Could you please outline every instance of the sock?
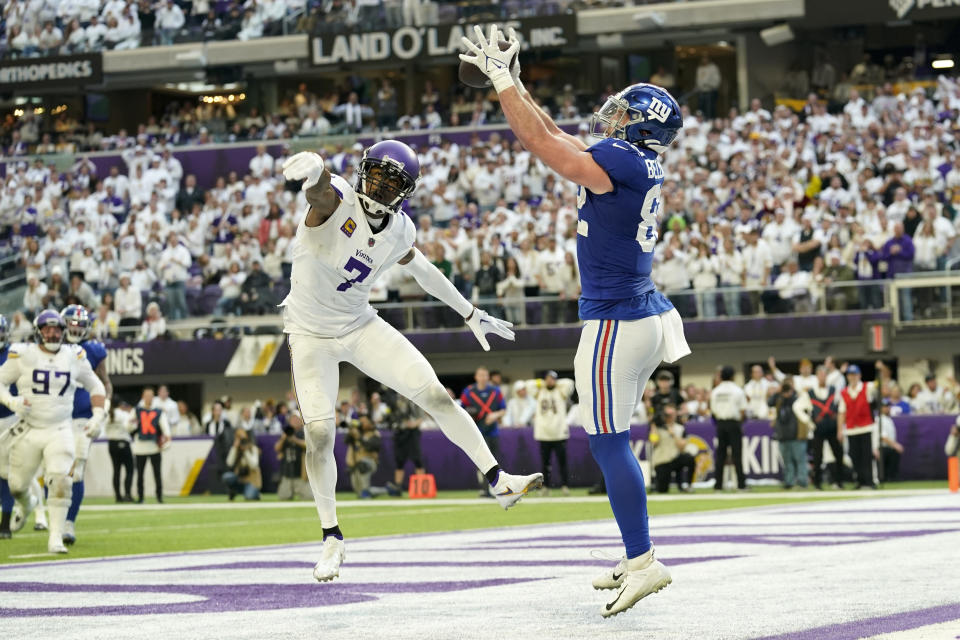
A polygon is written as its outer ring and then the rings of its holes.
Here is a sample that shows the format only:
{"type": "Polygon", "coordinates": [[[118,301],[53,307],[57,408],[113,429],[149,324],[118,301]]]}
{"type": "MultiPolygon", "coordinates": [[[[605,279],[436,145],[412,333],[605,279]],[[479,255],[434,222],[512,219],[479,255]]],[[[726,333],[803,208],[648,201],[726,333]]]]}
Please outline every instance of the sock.
{"type": "Polygon", "coordinates": [[[488,482],[491,486],[495,485],[498,479],[501,469],[499,465],[495,465],[484,474],[488,482]]]}
{"type": "Polygon", "coordinates": [[[343,535],[338,525],[336,525],[330,528],[323,528],[323,539],[325,540],[328,536],[332,536],[340,540],[343,540],[343,535]]]}
{"type": "Polygon", "coordinates": [[[72,494],[71,503],[67,513],[66,521],[67,520],[75,523],[84,495],[84,480],[72,483],[72,494]]]}
{"type": "Polygon", "coordinates": [[[5,478],[0,478],[0,511],[7,513],[12,511],[14,504],[14,499],[10,491],[8,482],[5,478]]]}
{"type": "Polygon", "coordinates": [[[12,509],[8,510],[4,509],[0,515],[0,531],[10,531],[10,522],[12,513],[12,509]]]}
{"type": "Polygon", "coordinates": [[[647,511],[645,487],[641,468],[630,447],[629,430],[621,433],[589,435],[589,444],[592,455],[600,467],[603,474],[611,507],[620,530],[628,559],[636,557],[648,551],[651,547],[647,511]]]}

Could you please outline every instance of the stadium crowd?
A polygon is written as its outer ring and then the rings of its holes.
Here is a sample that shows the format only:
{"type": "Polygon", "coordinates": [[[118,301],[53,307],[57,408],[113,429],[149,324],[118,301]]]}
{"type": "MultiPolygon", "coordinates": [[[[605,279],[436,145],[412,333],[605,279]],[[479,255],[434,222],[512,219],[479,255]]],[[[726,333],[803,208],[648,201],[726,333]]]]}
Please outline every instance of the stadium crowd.
{"type": "MultiPolygon", "coordinates": [[[[780,106],[770,113],[755,99],[747,111],[709,122],[687,112],[679,144],[664,156],[663,213],[653,276],[687,317],[737,316],[741,314],[877,308],[884,304],[880,280],[904,273],[940,270],[956,252],[960,202],[960,157],[957,144],[960,85],[941,76],[934,91],[895,95],[888,84],[869,102],[852,90],[844,109],[834,114],[813,98],[799,114],[780,106]],[[872,284],[853,288],[839,286],[858,281],[872,284]]],[[[5,180],[0,208],[5,234],[3,251],[20,256],[28,283],[22,310],[28,315],[77,300],[95,312],[98,336],[114,336],[119,328],[138,327],[143,339],[165,334],[164,322],[195,315],[267,313],[285,294],[293,235],[306,206],[295,185],[284,183],[280,169],[288,151],[275,158],[261,145],[244,175],[227,174],[206,190],[185,174],[170,145],[157,142],[123,147],[124,166],[99,177],[91,160],[81,157],[69,171],[59,171],[39,158],[18,163],[5,180]]],[[[574,321],[579,286],[575,267],[577,191],[519,147],[494,134],[462,145],[443,139],[421,149],[422,182],[406,210],[418,220],[418,246],[466,295],[488,310],[518,323],[574,321]],[[525,298],[540,295],[556,301],[544,306],[526,305],[525,298]]],[[[912,320],[914,298],[927,315],[946,303],[939,288],[900,291],[901,318],[912,320]]],[[[323,151],[330,169],[352,183],[363,148],[359,144],[323,151]]],[[[383,282],[374,300],[424,300],[420,287],[400,275],[383,282]]],[[[447,316],[418,315],[419,322],[447,324],[447,316]]],[[[589,142],[585,124],[577,134],[589,142]]]]}

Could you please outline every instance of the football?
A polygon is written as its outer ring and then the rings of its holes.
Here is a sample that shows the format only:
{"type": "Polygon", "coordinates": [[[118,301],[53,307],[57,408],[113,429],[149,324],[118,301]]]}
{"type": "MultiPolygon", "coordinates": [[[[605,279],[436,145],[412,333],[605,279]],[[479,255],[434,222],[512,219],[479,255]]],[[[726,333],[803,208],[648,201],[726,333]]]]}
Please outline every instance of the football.
{"type": "MultiPolygon", "coordinates": [[[[458,73],[459,80],[468,86],[475,88],[485,88],[490,87],[492,83],[486,75],[475,65],[469,62],[461,61],[459,66],[458,73]]],[[[501,39],[498,44],[502,52],[506,50],[511,46],[508,41],[501,39]]],[[[510,62],[511,68],[515,61],[519,52],[515,52],[510,62]]]]}

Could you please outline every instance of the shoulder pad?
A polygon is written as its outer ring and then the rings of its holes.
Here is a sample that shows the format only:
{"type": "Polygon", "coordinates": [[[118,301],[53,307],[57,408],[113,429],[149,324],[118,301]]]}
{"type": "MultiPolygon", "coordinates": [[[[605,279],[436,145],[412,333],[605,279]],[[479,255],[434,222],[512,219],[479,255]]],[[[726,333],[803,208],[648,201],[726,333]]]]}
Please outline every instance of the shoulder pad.
{"type": "Polygon", "coordinates": [[[342,201],[352,203],[355,199],[355,193],[353,187],[342,177],[335,174],[331,174],[331,185],[340,197],[342,201]]]}

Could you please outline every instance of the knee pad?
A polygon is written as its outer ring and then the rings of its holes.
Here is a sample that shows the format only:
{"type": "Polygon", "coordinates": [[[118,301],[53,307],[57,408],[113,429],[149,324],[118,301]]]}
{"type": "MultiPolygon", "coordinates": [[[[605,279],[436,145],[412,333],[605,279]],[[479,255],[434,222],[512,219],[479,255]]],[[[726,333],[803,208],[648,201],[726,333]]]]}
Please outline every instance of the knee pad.
{"type": "Polygon", "coordinates": [[[74,483],[82,482],[84,478],[85,467],[86,463],[86,458],[77,458],[74,463],[73,470],[71,475],[73,484],[74,483]]]}
{"type": "Polygon", "coordinates": [[[48,489],[48,502],[59,501],[64,501],[69,502],[72,497],[72,482],[69,476],[57,474],[52,474],[45,478],[45,483],[48,489]]]}
{"type": "Polygon", "coordinates": [[[431,415],[453,407],[455,403],[449,395],[444,387],[437,381],[429,384],[411,397],[412,400],[431,415]]]}
{"type": "Polygon", "coordinates": [[[306,426],[305,433],[308,449],[317,450],[332,449],[335,436],[335,426],[333,418],[309,422],[306,426]]]}

